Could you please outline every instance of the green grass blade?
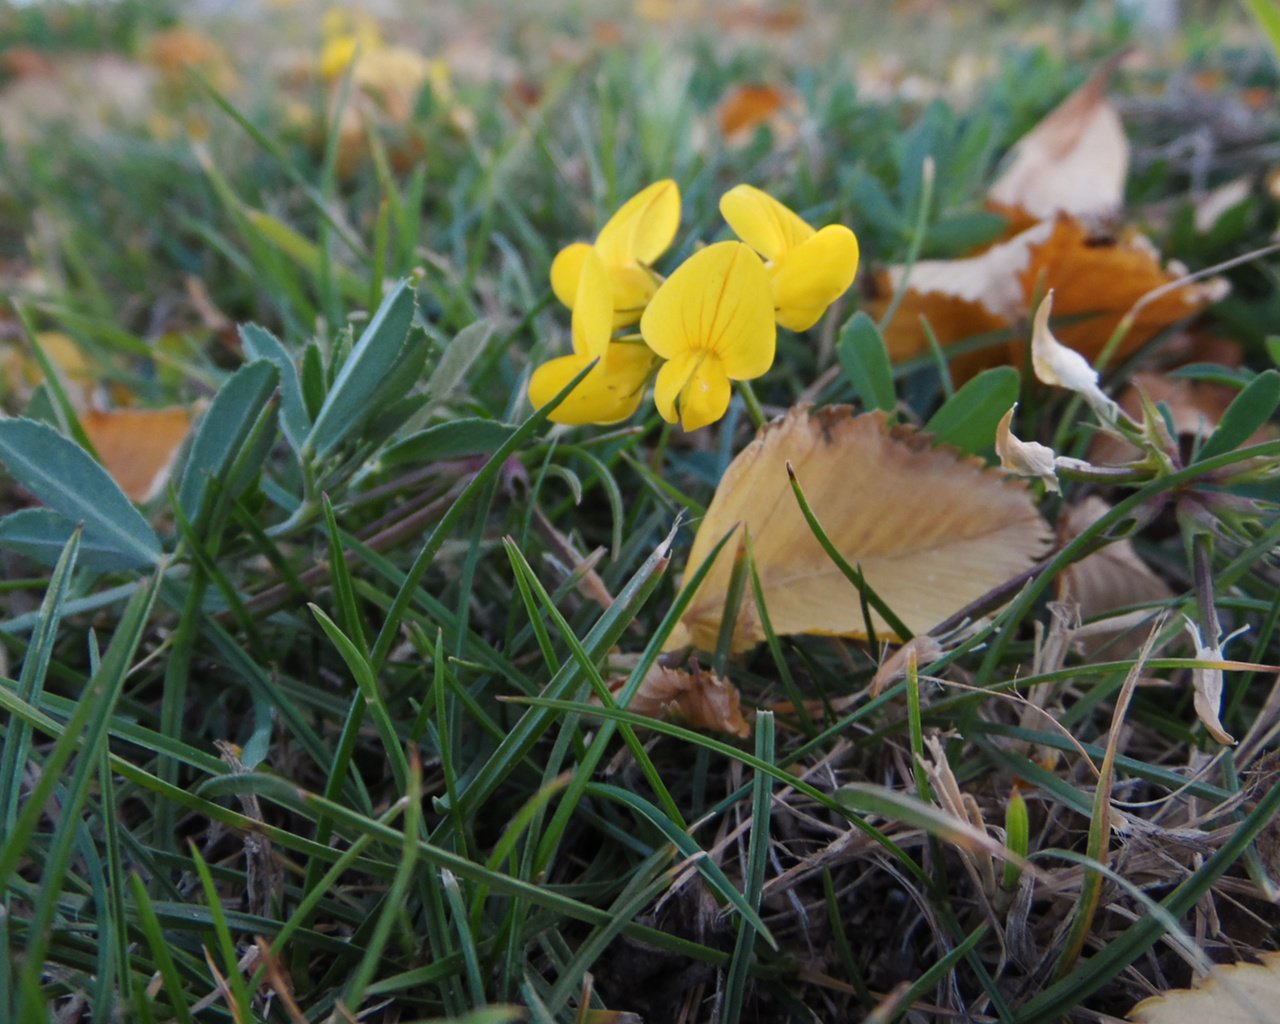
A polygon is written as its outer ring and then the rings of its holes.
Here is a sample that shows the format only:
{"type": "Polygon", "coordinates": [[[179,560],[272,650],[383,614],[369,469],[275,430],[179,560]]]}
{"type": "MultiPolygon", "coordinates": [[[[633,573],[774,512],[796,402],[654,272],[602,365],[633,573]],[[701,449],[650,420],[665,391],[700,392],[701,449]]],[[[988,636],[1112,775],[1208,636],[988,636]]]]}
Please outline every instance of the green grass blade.
{"type": "MultiPolygon", "coordinates": [[[[60,624],[83,532],[77,529],[66,544],[51,575],[40,607],[38,620],[28,644],[18,681],[17,695],[22,701],[32,704],[39,701],[60,624]]],[[[19,799],[22,767],[27,758],[30,730],[26,723],[11,720],[0,753],[0,834],[8,834],[13,827],[19,799]]]]}
{"type": "MultiPolygon", "coordinates": [[[[772,797],[770,775],[758,771],[753,782],[752,812],[743,900],[755,912],[759,909],[771,841],[770,826],[772,797]]],[[[776,949],[776,944],[768,934],[758,931],[750,919],[744,915],[740,918],[736,942],[726,980],[722,1020],[727,1024],[738,1024],[744,1008],[747,981],[754,961],[756,939],[761,936],[776,949]]],[[[774,716],[769,712],[760,712],[755,719],[756,740],[755,757],[772,765],[775,760],[774,716]]]]}

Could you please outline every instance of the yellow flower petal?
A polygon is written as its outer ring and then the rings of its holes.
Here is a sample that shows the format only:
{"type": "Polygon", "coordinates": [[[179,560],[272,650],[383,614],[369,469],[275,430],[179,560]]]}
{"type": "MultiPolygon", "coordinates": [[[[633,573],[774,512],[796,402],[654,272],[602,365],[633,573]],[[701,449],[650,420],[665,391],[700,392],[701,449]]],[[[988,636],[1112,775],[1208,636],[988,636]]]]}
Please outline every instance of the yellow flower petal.
{"type": "MultiPolygon", "coordinates": [[[[550,415],[551,421],[566,424],[607,424],[625,419],[633,414],[640,403],[654,360],[652,353],[640,345],[618,343],[610,345],[608,351],[592,371],[550,415]]],[[[539,366],[530,379],[528,392],[531,403],[536,409],[546,405],[593,359],[589,356],[574,355],[553,359],[539,366]]]]}
{"type": "Polygon", "coordinates": [[[614,303],[613,324],[615,329],[626,327],[638,322],[646,305],[657,289],[657,281],[652,273],[638,266],[625,267],[609,267],[608,274],[614,303]]]}
{"type": "MultiPolygon", "coordinates": [[[[538,366],[530,378],[528,389],[528,395],[531,405],[536,409],[540,409],[547,404],[580,372],[591,362],[591,357],[576,354],[552,359],[538,366]]],[[[571,409],[575,395],[584,389],[585,379],[549,417],[555,422],[578,422],[562,418],[571,409]]]]}
{"type": "Polygon", "coordinates": [[[576,355],[593,358],[605,354],[613,327],[613,302],[609,279],[603,263],[593,250],[588,249],[583,259],[573,305],[572,324],[572,343],[576,355]]]}
{"type": "Polygon", "coordinates": [[[674,180],[667,179],[652,184],[628,200],[603,227],[594,244],[607,266],[618,267],[630,266],[636,263],[651,264],[657,260],[672,242],[678,228],[681,196],[674,180]]]}
{"type": "Polygon", "coordinates": [[[359,42],[351,35],[333,39],[323,45],[319,60],[319,69],[322,77],[328,80],[336,79],[342,75],[355,58],[359,42]]]}
{"type": "Polygon", "coordinates": [[[550,271],[550,281],[554,294],[563,305],[571,309],[574,303],[581,274],[583,261],[592,248],[589,244],[578,242],[563,248],[554,258],[550,271]]]}
{"type": "Polygon", "coordinates": [[[638,407],[657,360],[651,351],[644,345],[631,343],[611,343],[608,348],[596,385],[601,395],[602,404],[605,392],[610,395],[612,404],[607,419],[603,416],[594,422],[611,423],[625,419],[632,415],[638,407]]]}
{"type": "Polygon", "coordinates": [[[766,372],[774,360],[776,329],[768,275],[758,257],[743,243],[730,241],[711,245],[690,257],[658,289],[641,319],[640,328],[645,341],[660,357],[673,360],[690,352],[711,352],[717,356],[728,379],[750,380],[766,372]]]}
{"type": "Polygon", "coordinates": [[[659,371],[655,384],[655,403],[661,415],[669,422],[680,421],[685,431],[692,431],[716,421],[726,413],[731,397],[731,386],[722,361],[714,352],[690,351],[667,362],[659,371]]]}
{"type": "Polygon", "coordinates": [[[737,235],[766,259],[775,262],[786,252],[811,238],[815,233],[813,228],[787,207],[759,189],[746,184],[737,186],[722,196],[719,205],[723,217],[737,235]]]}
{"type": "Polygon", "coordinates": [[[779,325],[794,331],[803,331],[814,325],[829,305],[849,288],[857,271],[859,259],[859,246],[854,232],[842,225],[830,225],[823,228],[806,241],[785,253],[776,261],[771,273],[774,300],[779,325]]]}

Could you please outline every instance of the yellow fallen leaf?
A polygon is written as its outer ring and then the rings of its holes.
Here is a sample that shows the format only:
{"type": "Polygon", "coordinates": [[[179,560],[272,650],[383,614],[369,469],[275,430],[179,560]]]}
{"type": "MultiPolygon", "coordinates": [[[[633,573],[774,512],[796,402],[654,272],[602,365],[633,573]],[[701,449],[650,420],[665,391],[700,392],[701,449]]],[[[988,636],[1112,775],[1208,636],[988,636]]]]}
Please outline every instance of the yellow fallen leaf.
{"type": "Polygon", "coordinates": [[[1106,97],[1107,86],[1123,53],[1117,55],[1100,67],[1093,75],[1014,146],[1012,161],[989,190],[988,199],[995,206],[1034,221],[1049,218],[1060,212],[1081,218],[1100,218],[1114,215],[1121,209],[1129,159],[1129,146],[1120,118],[1106,97]]]}
{"type": "MultiPolygon", "coordinates": [[[[771,622],[776,633],[866,637],[859,595],[814,538],[790,487],[786,465],[791,465],[813,511],[833,544],[850,564],[861,565],[866,580],[909,629],[923,633],[1033,564],[1051,538],[1025,484],[947,448],[935,448],[929,435],[908,427],[889,427],[883,412],[854,416],[848,406],[812,410],[801,406],[765,427],[729,467],[698,530],[687,564],[692,571],[737,523],[749,534],[771,622]]],[[[666,646],[715,649],[732,569],[734,544],[724,547],[666,646]]],[[[757,610],[749,595],[741,604],[731,649],[743,652],[765,637],[757,610]]],[[[888,639],[893,632],[873,613],[877,635],[888,639]]]]}
{"type": "Polygon", "coordinates": [[[148,501],[163,490],[175,457],[191,426],[191,411],[184,406],[164,409],[124,409],[108,411],[89,411],[80,415],[81,422],[104,467],[130,499],[140,502],[148,501]]]}
{"type": "MultiPolygon", "coordinates": [[[[630,711],[652,718],[665,719],[677,714],[694,728],[722,732],[742,738],[750,736],[750,726],[742,715],[739,692],[731,683],[694,662],[691,671],[664,667],[657,663],[649,670],[627,707],[630,711]]],[[[625,683],[625,676],[609,681],[610,691],[617,693],[625,683]]]]}
{"type": "Polygon", "coordinates": [[[1260,955],[1261,963],[1238,962],[1216,968],[1212,977],[1196,988],[1172,990],[1144,1000],[1132,1008],[1127,1019],[1138,1024],[1202,1024],[1205,1020],[1218,1024],[1272,1024],[1276,1019],[1276,1008],[1280,1001],[1280,953],[1268,952],[1260,955]]]}
{"type": "MultiPolygon", "coordinates": [[[[36,334],[38,342],[45,355],[57,369],[70,401],[78,409],[86,408],[91,401],[98,382],[100,370],[86,356],[75,341],[65,334],[55,331],[41,331],[36,334]]],[[[25,345],[3,344],[0,348],[0,394],[11,393],[17,398],[17,404],[24,404],[29,401],[34,388],[45,379],[38,361],[25,345]]]]}

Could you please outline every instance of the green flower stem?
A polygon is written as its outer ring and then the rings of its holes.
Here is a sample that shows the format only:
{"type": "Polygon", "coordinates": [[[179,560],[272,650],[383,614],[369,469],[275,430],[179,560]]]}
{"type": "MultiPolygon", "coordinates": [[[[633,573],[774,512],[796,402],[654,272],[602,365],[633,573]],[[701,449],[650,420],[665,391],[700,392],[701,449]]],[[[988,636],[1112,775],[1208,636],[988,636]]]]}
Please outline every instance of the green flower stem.
{"type": "Polygon", "coordinates": [[[1092,482],[1112,485],[1117,484],[1144,484],[1154,479],[1156,475],[1148,465],[1111,467],[1092,465],[1085,467],[1064,466],[1059,464],[1055,467],[1055,471],[1060,480],[1079,482],[1092,482]]]}
{"type": "Polygon", "coordinates": [[[735,383],[744,401],[749,416],[757,429],[761,428],[768,421],[762,407],[750,383],[746,381],[736,381],[735,383]]]}

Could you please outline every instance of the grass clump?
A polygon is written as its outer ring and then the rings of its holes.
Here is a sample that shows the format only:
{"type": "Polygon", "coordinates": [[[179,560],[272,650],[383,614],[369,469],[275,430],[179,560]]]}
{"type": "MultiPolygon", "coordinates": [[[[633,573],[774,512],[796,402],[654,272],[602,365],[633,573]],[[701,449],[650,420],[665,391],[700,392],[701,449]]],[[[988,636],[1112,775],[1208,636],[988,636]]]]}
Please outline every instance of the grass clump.
{"type": "MultiPolygon", "coordinates": [[[[990,459],[992,428],[974,438],[954,411],[948,347],[891,366],[859,339],[879,337],[857,286],[810,331],[781,336],[773,370],[715,426],[686,436],[649,407],[613,427],[557,428],[524,397],[532,367],[569,349],[569,319],[546,285],[552,257],[650,181],[677,180],[686,217],[672,254],[722,239],[715,201],[739,181],[764,187],[815,224],[847,223],[859,234],[865,279],[885,264],[962,256],[993,242],[1008,225],[982,203],[1002,157],[1129,31],[1098,4],[1070,25],[999,11],[911,32],[879,15],[716,7],[709,20],[646,3],[587,16],[569,5],[500,24],[494,10],[406,12],[380,26],[383,44],[415,52],[400,83],[318,74],[319,19],[272,7],[257,30],[177,10],[151,21],[122,4],[106,52],[91,52],[80,19],[111,19],[104,9],[0,10],[0,24],[22,24],[27,63],[8,61],[0,94],[3,394],[0,495],[0,1017],[16,1021],[683,1020],[1096,1020],[1220,963],[1278,948],[1274,666],[1277,662],[1276,457],[1274,197],[1265,180],[1275,65],[1247,46],[1235,16],[1194,9],[1178,56],[1152,55],[1117,86],[1135,146],[1128,215],[1193,271],[1260,251],[1226,270],[1233,292],[1197,323],[1234,354],[1185,361],[1177,379],[1227,389],[1234,401],[1215,432],[1139,479],[1061,475],[1067,496],[1043,501],[1063,540],[1004,606],[880,689],[877,650],[836,638],[774,636],[752,654],[712,658],[740,689],[752,736],[728,738],[626,709],[681,617],[691,529],[752,429],[752,402],[770,416],[801,400],[888,406],[990,459]],[[1104,542],[1129,536],[1166,593],[1132,610],[1163,614],[1152,641],[1071,644],[1054,602],[1062,576],[1104,542]],[[96,461],[89,411],[193,404],[200,415],[165,484],[135,504],[96,461]],[[786,92],[783,112],[725,140],[717,106],[743,80],[786,92]],[[1224,746],[1196,719],[1193,678],[1232,658],[1219,708],[1224,746]],[[1240,199],[1205,231],[1194,220],[1203,191],[1239,179],[1240,199]],[[1244,111],[1233,135],[1194,151],[1204,108],[1244,111]],[[1109,509],[1068,536],[1064,509],[1093,492],[1109,509]],[[33,119],[37,80],[59,97],[33,119]],[[1204,86],[1194,104],[1173,86],[1190,75],[1204,86]]],[[[1096,430],[1074,402],[1008,370],[987,383],[1022,397],[1018,433],[1083,458],[1096,430]]],[[[1107,373],[1111,394],[1183,341],[1170,329],[1107,373]]],[[[738,599],[769,598],[744,559],[738,599]]],[[[974,423],[998,419],[969,391],[974,423]]]]}

